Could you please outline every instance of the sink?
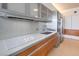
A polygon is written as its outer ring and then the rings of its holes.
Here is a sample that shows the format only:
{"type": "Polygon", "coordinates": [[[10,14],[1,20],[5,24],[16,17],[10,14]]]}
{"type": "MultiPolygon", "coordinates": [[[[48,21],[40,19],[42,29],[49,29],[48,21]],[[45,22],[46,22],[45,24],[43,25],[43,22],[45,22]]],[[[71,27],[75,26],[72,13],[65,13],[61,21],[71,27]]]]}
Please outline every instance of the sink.
{"type": "Polygon", "coordinates": [[[51,32],[44,32],[40,34],[46,34],[47,35],[53,33],[51,32]]]}

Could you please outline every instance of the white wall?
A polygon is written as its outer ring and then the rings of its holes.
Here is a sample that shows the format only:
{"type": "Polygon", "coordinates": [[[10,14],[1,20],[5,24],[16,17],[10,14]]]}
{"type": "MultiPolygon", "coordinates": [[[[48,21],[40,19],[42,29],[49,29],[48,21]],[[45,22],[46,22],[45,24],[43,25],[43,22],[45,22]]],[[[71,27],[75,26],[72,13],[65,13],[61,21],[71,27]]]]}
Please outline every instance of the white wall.
{"type": "Polygon", "coordinates": [[[39,28],[38,23],[33,22],[21,21],[17,20],[13,19],[15,20],[10,19],[6,19],[0,18],[0,39],[5,39],[14,37],[24,35],[28,33],[36,33],[37,32],[36,28],[37,29],[38,26],[39,28]]]}
{"type": "Polygon", "coordinates": [[[67,29],[71,29],[72,28],[71,24],[72,26],[71,21],[71,16],[65,16],[64,23],[64,28],[67,29]]]}
{"type": "MultiPolygon", "coordinates": [[[[77,10],[75,11],[79,11],[79,7],[75,8],[69,9],[61,12],[63,13],[62,14],[65,16],[70,16],[74,15],[74,11],[77,10]]],[[[75,15],[79,14],[79,12],[75,14],[75,15]]]]}
{"type": "MultiPolygon", "coordinates": [[[[72,16],[72,29],[76,29],[79,30],[79,15],[76,15],[72,16]]],[[[79,12],[79,11],[78,10],[78,12],[79,12]]]]}
{"type": "Polygon", "coordinates": [[[69,29],[74,29],[79,30],[79,8],[75,8],[68,10],[63,13],[63,15],[65,16],[65,20],[64,18],[65,21],[65,25],[64,28],[69,29]],[[74,13],[74,11],[77,11],[77,13],[74,13]]]}

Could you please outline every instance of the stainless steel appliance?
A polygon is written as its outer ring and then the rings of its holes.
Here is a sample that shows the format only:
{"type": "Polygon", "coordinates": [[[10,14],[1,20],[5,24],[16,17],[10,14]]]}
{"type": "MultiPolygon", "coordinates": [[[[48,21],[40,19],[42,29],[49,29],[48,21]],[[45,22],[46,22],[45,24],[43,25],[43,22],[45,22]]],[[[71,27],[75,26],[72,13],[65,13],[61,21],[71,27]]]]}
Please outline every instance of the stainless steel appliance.
{"type": "Polygon", "coordinates": [[[63,43],[63,19],[64,19],[62,14],[58,12],[57,13],[57,30],[58,38],[58,42],[57,46],[59,46],[62,41],[63,43]]]}

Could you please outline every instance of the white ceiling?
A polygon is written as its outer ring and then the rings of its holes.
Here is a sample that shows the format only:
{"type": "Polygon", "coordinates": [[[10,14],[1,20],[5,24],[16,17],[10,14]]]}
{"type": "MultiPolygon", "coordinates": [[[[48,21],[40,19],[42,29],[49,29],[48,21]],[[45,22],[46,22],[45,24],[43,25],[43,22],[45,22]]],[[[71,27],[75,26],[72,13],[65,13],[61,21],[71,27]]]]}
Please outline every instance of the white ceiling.
{"type": "Polygon", "coordinates": [[[53,11],[54,10],[56,10],[56,8],[50,3],[41,3],[48,8],[53,11]]]}
{"type": "Polygon", "coordinates": [[[79,3],[54,3],[53,5],[61,12],[65,11],[66,10],[79,7],[79,3]]]}

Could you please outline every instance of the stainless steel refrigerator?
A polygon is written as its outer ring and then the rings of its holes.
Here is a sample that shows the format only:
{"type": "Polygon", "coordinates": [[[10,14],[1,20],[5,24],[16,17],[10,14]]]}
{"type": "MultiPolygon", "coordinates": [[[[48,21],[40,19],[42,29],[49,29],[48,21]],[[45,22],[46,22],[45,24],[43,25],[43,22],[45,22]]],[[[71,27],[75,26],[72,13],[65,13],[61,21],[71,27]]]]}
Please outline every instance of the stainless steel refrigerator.
{"type": "Polygon", "coordinates": [[[64,18],[62,14],[58,12],[57,13],[57,28],[58,40],[58,44],[56,45],[60,45],[61,41],[62,43],[64,39],[63,38],[63,30],[64,32],[63,26],[63,22],[64,18]]]}

